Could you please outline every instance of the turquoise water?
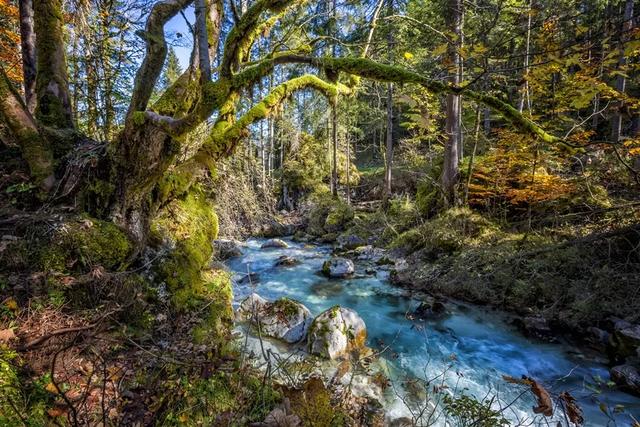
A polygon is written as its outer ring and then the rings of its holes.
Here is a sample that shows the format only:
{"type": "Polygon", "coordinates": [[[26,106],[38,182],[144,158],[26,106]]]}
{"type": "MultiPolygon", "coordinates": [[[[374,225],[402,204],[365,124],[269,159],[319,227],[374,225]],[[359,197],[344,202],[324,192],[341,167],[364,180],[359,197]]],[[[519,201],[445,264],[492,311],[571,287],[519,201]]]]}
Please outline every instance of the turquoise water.
{"type": "MultiPolygon", "coordinates": [[[[582,355],[565,345],[534,342],[522,336],[495,313],[460,304],[448,304],[452,314],[438,320],[423,322],[409,321],[405,315],[416,308],[420,302],[405,296],[404,291],[388,284],[388,272],[378,271],[377,276],[365,275],[364,270],[372,266],[356,261],[356,279],[330,280],[318,274],[324,260],[330,258],[331,248],[327,246],[309,246],[288,241],[290,249],[259,249],[264,240],[251,239],[246,242],[242,256],[228,261],[229,268],[238,273],[259,273],[259,283],[236,283],[234,291],[236,303],[254,291],[269,301],[284,296],[303,302],[315,315],[336,304],[356,310],[366,323],[368,332],[368,345],[373,348],[390,347],[383,355],[388,363],[393,386],[387,389],[385,408],[390,417],[412,416],[401,396],[408,401],[420,394],[407,385],[418,380],[432,380],[431,384],[444,382],[450,391],[457,395],[464,390],[478,399],[498,395],[494,407],[510,405],[503,415],[513,424],[546,425],[548,420],[537,419],[531,410],[536,400],[528,393],[517,399],[523,389],[502,381],[502,374],[517,377],[526,375],[536,379],[555,392],[568,391],[577,398],[584,409],[585,426],[632,425],[630,413],[640,420],[640,400],[624,393],[609,390],[598,393],[588,386],[598,377],[608,382],[608,368],[582,355]],[[615,415],[617,425],[599,409],[601,403],[611,406],[624,405],[626,413],[615,415]],[[273,263],[281,255],[293,256],[303,263],[291,268],[276,268],[273,263]]],[[[442,416],[435,420],[435,425],[446,425],[442,416]]]]}

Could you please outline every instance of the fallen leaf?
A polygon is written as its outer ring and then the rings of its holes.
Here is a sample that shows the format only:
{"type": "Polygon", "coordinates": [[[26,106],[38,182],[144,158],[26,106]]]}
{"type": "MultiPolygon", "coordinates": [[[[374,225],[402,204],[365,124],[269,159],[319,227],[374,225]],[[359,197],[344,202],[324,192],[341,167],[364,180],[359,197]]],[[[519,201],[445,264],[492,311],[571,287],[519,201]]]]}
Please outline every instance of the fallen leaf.
{"type": "Polygon", "coordinates": [[[51,382],[49,382],[45,387],[46,390],[53,394],[58,394],[58,388],[51,382]]]}
{"type": "Polygon", "coordinates": [[[12,329],[3,329],[5,330],[0,330],[0,343],[5,343],[10,341],[11,340],[16,338],[15,334],[12,329]]]}
{"type": "Polygon", "coordinates": [[[574,397],[567,392],[564,392],[559,395],[560,400],[564,403],[567,415],[570,421],[575,424],[579,426],[583,424],[584,420],[582,410],[578,405],[574,397]]]}

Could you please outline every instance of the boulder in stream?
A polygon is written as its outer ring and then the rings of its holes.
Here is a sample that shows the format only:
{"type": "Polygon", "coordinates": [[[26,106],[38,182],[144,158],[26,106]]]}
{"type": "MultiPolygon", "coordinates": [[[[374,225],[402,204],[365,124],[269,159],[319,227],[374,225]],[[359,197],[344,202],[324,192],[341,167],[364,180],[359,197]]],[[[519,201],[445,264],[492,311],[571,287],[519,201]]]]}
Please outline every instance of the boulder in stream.
{"type": "Polygon", "coordinates": [[[611,379],[624,391],[640,396],[640,372],[632,365],[626,364],[614,367],[610,371],[611,379]]]}
{"type": "Polygon", "coordinates": [[[294,343],[300,341],[305,338],[308,329],[312,321],[312,315],[308,308],[302,304],[294,300],[284,297],[272,302],[266,300],[258,295],[253,293],[242,302],[238,310],[238,315],[240,319],[255,322],[259,325],[262,333],[273,338],[277,338],[289,343],[294,343]]]}
{"type": "Polygon", "coordinates": [[[324,262],[322,268],[322,272],[326,275],[333,278],[342,278],[347,277],[351,275],[355,272],[355,268],[354,263],[350,260],[346,258],[335,257],[324,262]]]}
{"type": "Polygon", "coordinates": [[[334,306],[317,316],[313,321],[309,329],[308,336],[308,351],[313,354],[333,360],[345,357],[352,351],[364,348],[367,335],[366,326],[361,317],[354,311],[350,309],[338,306],[334,306]]]}
{"type": "Polygon", "coordinates": [[[441,301],[434,298],[428,298],[419,305],[413,313],[413,316],[418,319],[426,320],[441,317],[447,313],[446,305],[441,301]]]}
{"type": "Polygon", "coordinates": [[[261,245],[261,249],[274,248],[288,248],[289,246],[286,242],[282,240],[277,238],[273,238],[268,240],[261,245]]]}
{"type": "Polygon", "coordinates": [[[283,255],[278,258],[275,263],[276,268],[277,267],[291,267],[300,264],[300,261],[297,259],[289,256],[283,255]]]}

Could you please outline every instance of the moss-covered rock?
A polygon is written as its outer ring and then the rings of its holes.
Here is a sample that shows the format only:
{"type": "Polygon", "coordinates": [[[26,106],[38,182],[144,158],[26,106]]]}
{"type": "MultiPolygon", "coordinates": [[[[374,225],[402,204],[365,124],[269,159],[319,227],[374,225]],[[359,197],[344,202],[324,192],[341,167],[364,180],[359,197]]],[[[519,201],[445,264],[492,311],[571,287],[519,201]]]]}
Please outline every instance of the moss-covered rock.
{"type": "Polygon", "coordinates": [[[319,237],[329,234],[337,236],[338,233],[347,229],[354,218],[354,212],[353,208],[341,200],[328,196],[319,197],[308,216],[308,223],[306,232],[314,236],[319,237]]]}
{"type": "Polygon", "coordinates": [[[238,317],[241,319],[251,321],[253,325],[260,328],[261,333],[291,343],[299,342],[306,337],[307,331],[312,320],[311,313],[306,306],[297,301],[284,297],[271,302],[266,301],[258,295],[253,293],[243,301],[238,311],[238,317]]]}
{"type": "Polygon", "coordinates": [[[36,251],[36,258],[38,267],[46,271],[54,271],[61,272],[76,271],[81,268],[87,269],[96,266],[101,266],[108,270],[112,270],[126,267],[128,260],[134,249],[133,244],[126,233],[113,223],[108,221],[100,220],[86,216],[80,216],[65,221],[56,225],[54,230],[47,242],[43,243],[36,251]]]}

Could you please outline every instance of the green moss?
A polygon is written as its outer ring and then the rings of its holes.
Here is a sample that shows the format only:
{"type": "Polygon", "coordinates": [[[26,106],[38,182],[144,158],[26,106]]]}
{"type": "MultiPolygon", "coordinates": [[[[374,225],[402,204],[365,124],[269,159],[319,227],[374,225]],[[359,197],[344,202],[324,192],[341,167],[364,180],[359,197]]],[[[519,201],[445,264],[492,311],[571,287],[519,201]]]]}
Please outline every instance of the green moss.
{"type": "Polygon", "coordinates": [[[172,300],[177,310],[184,312],[206,308],[204,319],[193,331],[195,341],[217,345],[221,344],[229,330],[233,319],[232,303],[232,288],[229,274],[222,270],[213,270],[208,267],[213,250],[212,241],[218,236],[218,220],[212,206],[202,193],[192,190],[181,199],[176,200],[166,207],[152,225],[155,235],[169,241],[174,247],[166,258],[157,268],[158,279],[164,281],[172,294],[172,300]]]}
{"type": "Polygon", "coordinates": [[[299,306],[297,302],[286,297],[283,297],[276,300],[273,305],[274,309],[279,312],[286,316],[291,316],[296,315],[299,311],[299,306]]]}
{"type": "Polygon", "coordinates": [[[50,421],[45,410],[52,404],[53,395],[45,390],[44,386],[48,380],[46,376],[35,381],[21,377],[20,372],[21,361],[17,353],[0,343],[0,391],[0,425],[7,426],[25,425],[30,426],[42,426],[49,425],[50,421]]]}
{"type": "Polygon", "coordinates": [[[52,270],[61,272],[77,270],[79,267],[90,268],[98,265],[110,270],[126,267],[127,261],[133,250],[133,245],[127,234],[112,222],[100,220],[86,216],[82,216],[59,224],[48,242],[38,248],[36,256],[38,267],[46,271],[52,270]]]}

